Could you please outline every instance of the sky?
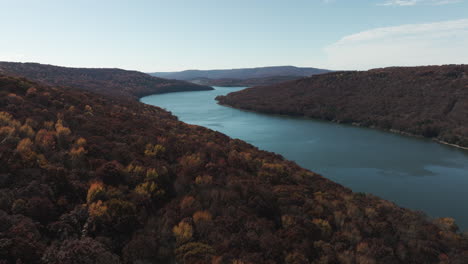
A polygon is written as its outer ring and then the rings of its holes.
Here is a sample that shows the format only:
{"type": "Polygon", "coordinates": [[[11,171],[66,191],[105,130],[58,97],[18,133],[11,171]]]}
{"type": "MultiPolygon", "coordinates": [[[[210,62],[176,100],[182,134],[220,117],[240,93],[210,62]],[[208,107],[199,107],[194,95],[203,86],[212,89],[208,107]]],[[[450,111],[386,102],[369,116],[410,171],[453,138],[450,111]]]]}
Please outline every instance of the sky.
{"type": "Polygon", "coordinates": [[[0,0],[1,13],[0,22],[0,61],[36,62],[71,67],[101,67],[119,68],[149,72],[194,69],[222,69],[286,65],[325,68],[335,70],[364,70],[377,67],[453,64],[468,64],[468,0],[203,0],[0,0]]]}

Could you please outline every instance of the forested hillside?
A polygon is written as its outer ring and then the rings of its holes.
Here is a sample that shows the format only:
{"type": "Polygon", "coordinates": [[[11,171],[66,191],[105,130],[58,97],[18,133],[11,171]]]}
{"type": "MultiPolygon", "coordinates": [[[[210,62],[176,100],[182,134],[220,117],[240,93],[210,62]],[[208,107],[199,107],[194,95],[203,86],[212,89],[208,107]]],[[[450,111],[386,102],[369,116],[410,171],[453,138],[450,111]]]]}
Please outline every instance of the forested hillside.
{"type": "Polygon", "coordinates": [[[456,232],[457,228],[451,219],[446,218],[430,221],[420,213],[401,208],[390,202],[365,194],[355,193],[272,153],[261,151],[246,143],[201,127],[185,124],[161,109],[128,100],[120,100],[70,88],[46,86],[20,78],[0,75],[0,264],[37,263],[72,264],[93,263],[175,263],[275,263],[465,263],[468,256],[467,238],[456,232]]]}
{"type": "Polygon", "coordinates": [[[113,95],[123,97],[129,97],[135,99],[148,95],[160,93],[187,91],[212,90],[213,87],[197,85],[192,83],[181,81],[163,79],[151,76],[147,74],[135,71],[129,71],[118,69],[80,68],[72,68],[33,63],[24,63],[0,62],[0,73],[21,76],[40,82],[51,85],[68,86],[82,89],[106,95],[113,95]]]}
{"type": "Polygon", "coordinates": [[[448,65],[447,66],[403,67],[385,68],[359,72],[334,72],[270,86],[260,86],[218,97],[220,103],[239,108],[267,113],[309,117],[389,130],[423,136],[463,147],[468,147],[468,65],[448,65]]]}

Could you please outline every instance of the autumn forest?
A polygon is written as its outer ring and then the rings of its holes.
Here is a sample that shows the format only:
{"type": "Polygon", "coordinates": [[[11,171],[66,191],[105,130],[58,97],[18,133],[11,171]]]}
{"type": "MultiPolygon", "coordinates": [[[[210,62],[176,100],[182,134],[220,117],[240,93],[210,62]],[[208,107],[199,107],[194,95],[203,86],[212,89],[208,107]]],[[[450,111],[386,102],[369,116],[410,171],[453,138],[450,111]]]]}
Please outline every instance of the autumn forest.
{"type": "MultiPolygon", "coordinates": [[[[44,66],[45,73],[26,72],[27,79],[3,69],[0,76],[0,264],[30,263],[73,264],[89,263],[276,263],[298,264],[313,263],[465,263],[468,256],[468,238],[459,231],[452,218],[429,219],[424,214],[405,209],[370,194],[356,193],[317,174],[306,170],[276,154],[262,151],[251,145],[202,127],[185,124],[165,110],[140,103],[135,98],[141,94],[141,83],[129,76],[126,82],[134,84],[125,92],[136,96],[122,96],[113,85],[115,75],[100,81],[99,90],[91,76],[101,76],[102,70],[87,70],[78,84],[75,77],[68,79],[66,74],[48,71],[49,66],[44,66]]],[[[335,73],[318,77],[327,80],[338,78],[353,78],[351,73],[335,73]]],[[[387,73],[373,72],[375,78],[387,73]]],[[[465,140],[459,136],[458,145],[465,140]]]]}

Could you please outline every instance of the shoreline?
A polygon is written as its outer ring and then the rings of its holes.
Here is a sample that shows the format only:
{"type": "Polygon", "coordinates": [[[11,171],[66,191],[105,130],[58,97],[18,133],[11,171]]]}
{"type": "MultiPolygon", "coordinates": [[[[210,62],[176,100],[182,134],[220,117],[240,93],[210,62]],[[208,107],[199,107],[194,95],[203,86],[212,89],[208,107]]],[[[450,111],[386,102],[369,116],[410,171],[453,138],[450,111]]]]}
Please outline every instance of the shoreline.
{"type": "Polygon", "coordinates": [[[465,150],[468,150],[468,147],[464,147],[456,144],[454,144],[447,142],[435,139],[432,139],[436,142],[441,144],[446,145],[457,148],[465,150]]]}
{"type": "Polygon", "coordinates": [[[468,147],[466,147],[451,143],[435,138],[423,137],[425,136],[410,133],[394,129],[385,129],[373,126],[364,126],[357,122],[345,123],[341,122],[338,120],[330,120],[332,121],[322,119],[309,117],[302,115],[293,115],[277,114],[264,112],[245,109],[241,108],[237,108],[233,106],[221,103],[220,101],[215,99],[219,105],[239,110],[255,113],[257,113],[275,116],[294,118],[299,118],[312,120],[317,121],[329,122],[339,124],[343,124],[350,125],[355,127],[359,127],[373,129],[388,132],[395,134],[417,138],[430,140],[437,143],[459,149],[468,151],[468,147]]]}

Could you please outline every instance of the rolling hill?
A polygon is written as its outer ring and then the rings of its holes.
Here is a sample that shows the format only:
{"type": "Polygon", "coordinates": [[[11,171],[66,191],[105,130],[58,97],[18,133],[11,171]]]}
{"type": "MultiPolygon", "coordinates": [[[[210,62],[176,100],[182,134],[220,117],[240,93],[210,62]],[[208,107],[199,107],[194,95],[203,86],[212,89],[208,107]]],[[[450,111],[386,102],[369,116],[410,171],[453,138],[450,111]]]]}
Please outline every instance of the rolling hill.
{"type": "Polygon", "coordinates": [[[397,67],[377,69],[366,71],[335,72],[269,86],[254,87],[241,91],[218,97],[219,103],[239,108],[266,113],[308,117],[388,130],[395,132],[422,136],[434,139],[438,141],[468,148],[468,65],[447,65],[445,66],[407,67],[397,67]]]}
{"type": "MultiPolygon", "coordinates": [[[[463,264],[468,256],[467,237],[459,233],[453,220],[448,218],[430,220],[420,213],[401,208],[392,203],[367,194],[355,193],[317,174],[306,170],[276,154],[262,151],[244,142],[202,127],[186,124],[162,109],[122,98],[106,96],[74,88],[47,85],[0,73],[0,260],[1,264],[20,263],[72,264],[83,263],[260,263],[445,263],[463,264]]],[[[106,85],[101,92],[114,95],[115,89],[106,85]]]]}
{"type": "Polygon", "coordinates": [[[144,73],[133,71],[128,71],[119,69],[75,68],[62,67],[35,63],[26,63],[0,62],[0,73],[27,77],[28,79],[52,85],[67,86],[83,89],[103,94],[125,97],[137,98],[148,95],[160,93],[187,91],[212,90],[213,88],[182,81],[164,79],[150,76],[144,73]]]}

